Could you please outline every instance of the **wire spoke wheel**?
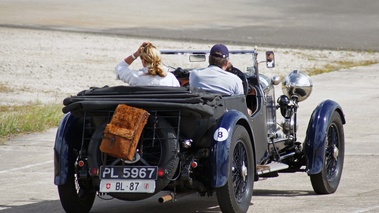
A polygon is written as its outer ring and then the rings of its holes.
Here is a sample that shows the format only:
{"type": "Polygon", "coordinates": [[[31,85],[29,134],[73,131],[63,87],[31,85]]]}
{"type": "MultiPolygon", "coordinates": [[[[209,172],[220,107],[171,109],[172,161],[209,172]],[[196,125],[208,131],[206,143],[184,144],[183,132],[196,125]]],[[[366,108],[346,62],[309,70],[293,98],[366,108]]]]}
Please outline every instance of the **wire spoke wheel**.
{"type": "Polygon", "coordinates": [[[338,171],[337,169],[338,163],[338,149],[339,143],[338,145],[339,138],[337,128],[335,124],[332,124],[329,129],[328,132],[326,140],[326,156],[325,161],[326,161],[325,165],[326,173],[326,177],[328,181],[331,181],[335,176],[338,171]]]}
{"type": "Polygon", "coordinates": [[[317,194],[329,194],[333,193],[337,190],[342,174],[344,158],[344,150],[345,146],[344,139],[344,133],[342,121],[339,113],[335,111],[328,125],[326,137],[324,144],[325,153],[324,164],[322,171],[318,174],[310,175],[311,182],[314,190],[317,194]]]}
{"type": "Polygon", "coordinates": [[[246,190],[247,184],[247,180],[246,176],[247,174],[247,170],[246,166],[247,158],[246,148],[243,143],[240,141],[238,141],[234,151],[233,165],[235,165],[232,170],[233,181],[234,187],[235,197],[238,203],[243,199],[243,196],[247,189],[246,190]]]}
{"type": "Polygon", "coordinates": [[[219,205],[222,212],[231,212],[242,213],[247,212],[249,207],[252,196],[255,170],[255,159],[253,151],[250,137],[247,131],[243,126],[237,125],[232,135],[230,147],[229,158],[229,172],[228,179],[227,183],[223,186],[216,189],[216,193],[219,205]]]}

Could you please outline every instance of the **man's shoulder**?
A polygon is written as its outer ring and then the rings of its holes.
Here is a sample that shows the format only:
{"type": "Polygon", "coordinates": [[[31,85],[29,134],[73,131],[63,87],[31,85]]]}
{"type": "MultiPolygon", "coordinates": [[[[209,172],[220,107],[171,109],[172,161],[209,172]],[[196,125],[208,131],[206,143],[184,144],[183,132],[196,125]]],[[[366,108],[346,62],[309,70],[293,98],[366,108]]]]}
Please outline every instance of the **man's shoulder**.
{"type": "Polygon", "coordinates": [[[240,80],[240,78],[235,74],[228,71],[224,71],[225,75],[226,75],[231,78],[235,80],[240,80]]]}
{"type": "Polygon", "coordinates": [[[206,68],[196,68],[191,70],[190,72],[198,72],[208,69],[208,67],[204,67],[206,68]]]}
{"type": "Polygon", "coordinates": [[[200,75],[205,72],[203,71],[208,68],[197,68],[189,71],[190,75],[200,75]]]}

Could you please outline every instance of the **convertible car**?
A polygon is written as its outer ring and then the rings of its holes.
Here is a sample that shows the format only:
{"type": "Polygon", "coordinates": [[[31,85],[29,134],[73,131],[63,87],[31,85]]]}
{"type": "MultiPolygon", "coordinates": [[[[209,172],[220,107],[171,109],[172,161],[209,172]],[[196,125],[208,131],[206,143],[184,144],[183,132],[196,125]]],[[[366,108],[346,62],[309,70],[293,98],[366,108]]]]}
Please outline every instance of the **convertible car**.
{"type": "MultiPolygon", "coordinates": [[[[310,118],[304,141],[297,141],[297,110],[300,102],[304,101],[312,92],[312,82],[309,76],[298,70],[292,71],[282,79],[276,76],[271,79],[259,73],[258,65],[265,63],[267,67],[274,67],[274,53],[270,50],[265,61],[259,62],[257,50],[233,50],[229,52],[234,56],[248,55],[251,61],[243,67],[232,67],[229,71],[240,77],[245,89],[245,95],[228,96],[201,91],[189,91],[188,78],[192,68],[171,65],[172,71],[181,83],[182,87],[140,87],[122,86],[90,88],[65,99],[63,110],[65,115],[57,131],[54,149],[54,156],[55,169],[54,182],[57,186],[62,206],[68,212],[90,212],[96,196],[108,196],[122,200],[132,201],[145,199],[155,195],[159,192],[168,192],[163,196],[156,197],[162,203],[173,200],[181,193],[197,193],[201,196],[217,196],[221,212],[247,212],[250,206],[254,188],[254,182],[264,177],[276,177],[282,172],[301,172],[308,175],[316,194],[331,194],[337,190],[342,173],[344,158],[344,130],[345,118],[341,105],[331,100],[325,100],[316,106],[310,118]],[[105,151],[101,148],[110,130],[110,126],[116,119],[127,118],[128,123],[119,120],[118,124],[130,127],[116,131],[125,138],[120,139],[115,136],[108,141],[111,147],[118,145],[126,146],[132,158],[105,151]],[[130,113],[115,114],[120,105],[132,110],[142,110],[148,114],[142,126],[137,121],[140,117],[130,113]],[[282,96],[275,97],[274,87],[281,84],[283,92],[282,96]],[[133,141],[135,129],[140,126],[141,130],[137,141],[133,141]],[[277,115],[284,121],[278,122],[277,115]]],[[[185,57],[187,62],[194,63],[205,61],[209,51],[168,50],[161,53],[165,55],[185,57]]]]}

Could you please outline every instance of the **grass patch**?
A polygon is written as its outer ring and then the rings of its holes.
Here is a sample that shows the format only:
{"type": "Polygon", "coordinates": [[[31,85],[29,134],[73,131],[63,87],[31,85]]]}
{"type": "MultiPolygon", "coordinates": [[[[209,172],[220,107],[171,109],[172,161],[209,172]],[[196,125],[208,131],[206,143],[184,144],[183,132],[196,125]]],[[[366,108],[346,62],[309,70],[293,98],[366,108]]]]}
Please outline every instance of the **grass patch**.
{"type": "Polygon", "coordinates": [[[52,104],[46,105],[39,103],[31,103],[31,104],[20,106],[0,106],[0,143],[3,143],[13,137],[21,134],[44,131],[50,128],[57,127],[59,123],[63,117],[62,109],[62,105],[58,104],[52,104]]]}
{"type": "Polygon", "coordinates": [[[379,63],[379,61],[373,60],[366,60],[362,61],[335,61],[329,64],[328,64],[321,68],[315,68],[305,71],[310,75],[316,75],[329,72],[335,71],[343,69],[347,69],[358,66],[366,66],[379,63]]]}

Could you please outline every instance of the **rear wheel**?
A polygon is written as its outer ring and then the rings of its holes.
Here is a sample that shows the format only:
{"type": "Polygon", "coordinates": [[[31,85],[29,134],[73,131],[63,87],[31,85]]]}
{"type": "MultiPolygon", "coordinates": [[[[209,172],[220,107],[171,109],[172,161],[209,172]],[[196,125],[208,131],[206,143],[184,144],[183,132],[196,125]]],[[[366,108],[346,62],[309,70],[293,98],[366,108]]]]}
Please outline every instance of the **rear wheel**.
{"type": "Polygon", "coordinates": [[[79,180],[76,174],[71,174],[73,175],[68,175],[66,183],[62,185],[58,185],[58,191],[60,199],[62,206],[66,212],[84,213],[89,212],[93,205],[96,193],[92,185],[91,180],[79,180]]]}
{"type": "Polygon", "coordinates": [[[243,126],[237,125],[237,127],[233,133],[230,147],[229,158],[229,175],[227,183],[224,186],[217,189],[216,193],[219,205],[222,212],[234,212],[238,213],[247,212],[251,201],[253,191],[255,160],[255,155],[254,157],[251,141],[248,133],[243,126]]]}
{"type": "Polygon", "coordinates": [[[339,113],[335,111],[332,116],[332,118],[328,126],[326,138],[324,146],[325,152],[325,156],[324,165],[322,170],[319,174],[310,175],[310,179],[314,190],[317,194],[329,194],[333,193],[337,190],[340,180],[342,174],[344,158],[344,151],[345,147],[344,140],[344,133],[342,121],[339,113]]]}

